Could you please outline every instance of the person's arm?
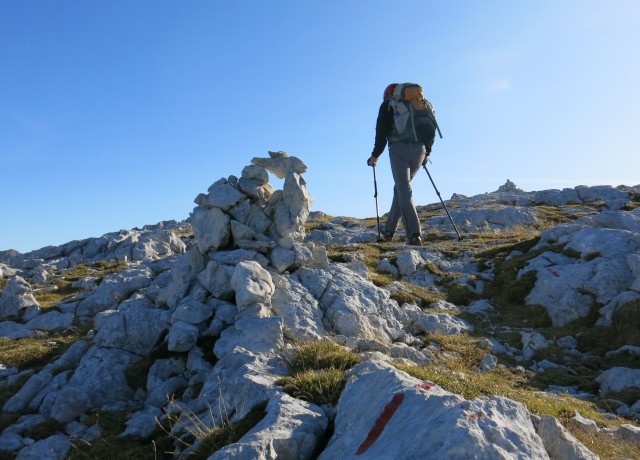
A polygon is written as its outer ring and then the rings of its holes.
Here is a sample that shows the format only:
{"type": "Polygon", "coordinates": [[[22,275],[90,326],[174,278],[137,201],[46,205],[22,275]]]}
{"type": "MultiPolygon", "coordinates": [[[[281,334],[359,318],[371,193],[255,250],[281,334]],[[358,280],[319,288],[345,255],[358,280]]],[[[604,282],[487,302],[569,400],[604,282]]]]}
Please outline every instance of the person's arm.
{"type": "Polygon", "coordinates": [[[376,131],[374,147],[370,158],[367,163],[370,165],[374,164],[383,152],[387,144],[387,138],[393,127],[393,113],[389,110],[388,101],[384,101],[380,106],[376,124],[376,131]]]}

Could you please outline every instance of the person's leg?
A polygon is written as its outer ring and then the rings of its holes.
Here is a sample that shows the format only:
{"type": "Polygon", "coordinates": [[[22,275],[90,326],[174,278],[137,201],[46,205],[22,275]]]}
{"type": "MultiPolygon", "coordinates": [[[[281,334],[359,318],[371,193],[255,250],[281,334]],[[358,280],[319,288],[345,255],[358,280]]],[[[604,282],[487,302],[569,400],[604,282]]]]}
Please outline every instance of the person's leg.
{"type": "Polygon", "coordinates": [[[395,185],[394,203],[396,203],[397,212],[403,219],[408,239],[415,235],[419,236],[421,232],[419,219],[413,202],[412,195],[411,181],[419,169],[426,153],[423,144],[405,143],[394,143],[390,148],[391,167],[395,185]]]}
{"type": "Polygon", "coordinates": [[[392,204],[389,212],[387,218],[384,229],[384,235],[385,239],[390,239],[394,234],[397,229],[400,220],[402,216],[402,212],[399,203],[396,188],[395,186],[394,189],[392,204]]]}

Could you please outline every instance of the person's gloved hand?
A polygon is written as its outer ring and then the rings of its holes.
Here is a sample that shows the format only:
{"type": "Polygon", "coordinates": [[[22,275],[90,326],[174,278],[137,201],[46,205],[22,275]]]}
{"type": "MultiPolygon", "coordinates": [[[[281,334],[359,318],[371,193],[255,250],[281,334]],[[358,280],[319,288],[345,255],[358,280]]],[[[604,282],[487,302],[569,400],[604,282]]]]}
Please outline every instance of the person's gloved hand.
{"type": "Polygon", "coordinates": [[[370,166],[375,166],[379,158],[372,155],[367,161],[367,165],[370,166]]]}

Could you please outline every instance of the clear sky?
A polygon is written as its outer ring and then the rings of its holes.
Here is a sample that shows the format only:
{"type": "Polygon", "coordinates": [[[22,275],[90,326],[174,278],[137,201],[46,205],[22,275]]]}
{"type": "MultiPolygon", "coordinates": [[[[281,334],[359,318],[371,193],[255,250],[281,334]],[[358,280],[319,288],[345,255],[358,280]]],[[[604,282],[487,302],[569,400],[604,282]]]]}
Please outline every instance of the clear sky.
{"type": "MultiPolygon", "coordinates": [[[[313,209],[337,216],[375,217],[372,168],[365,166],[373,145],[375,120],[384,89],[389,82],[412,81],[423,85],[426,97],[434,104],[445,139],[436,139],[429,169],[444,200],[456,192],[468,196],[493,191],[509,179],[526,191],[600,184],[640,184],[640,26],[640,0],[435,1],[325,0],[186,1],[150,0],[0,0],[0,250],[15,249],[22,252],[170,219],[185,220],[195,205],[192,200],[222,176],[238,175],[254,156],[265,157],[268,150],[283,150],[302,159],[310,168],[304,176],[314,200],[313,209]]],[[[388,212],[393,186],[386,150],[377,167],[380,213],[388,212]]],[[[414,201],[420,205],[439,202],[424,170],[414,180],[414,201]]]]}

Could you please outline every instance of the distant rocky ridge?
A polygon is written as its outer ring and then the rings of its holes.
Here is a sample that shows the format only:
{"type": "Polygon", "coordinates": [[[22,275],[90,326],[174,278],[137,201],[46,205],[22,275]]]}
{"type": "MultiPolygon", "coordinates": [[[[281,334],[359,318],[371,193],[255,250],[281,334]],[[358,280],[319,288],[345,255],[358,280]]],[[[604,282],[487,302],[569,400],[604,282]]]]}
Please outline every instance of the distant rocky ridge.
{"type": "MultiPolygon", "coordinates": [[[[131,410],[124,437],[147,440],[169,411],[180,416],[171,433],[177,438],[187,435],[193,415],[209,426],[222,424],[225,414],[215,410],[223,400],[227,414],[240,421],[255,404],[267,402],[265,418],[240,440],[216,452],[210,458],[397,458],[549,458],[597,458],[553,417],[532,415],[523,404],[501,397],[467,400],[434,384],[411,377],[388,363],[392,360],[421,365],[430,364],[433,350],[419,339],[426,333],[458,334],[473,330],[473,325],[445,311],[456,308],[481,317],[494,306],[485,298],[463,306],[442,301],[425,309],[414,303],[399,304],[390,294],[399,286],[378,287],[368,279],[369,269],[356,254],[336,263],[328,258],[325,245],[376,242],[378,232],[344,217],[325,222],[310,210],[312,202],[302,175],[307,170],[303,162],[282,152],[270,152],[269,158],[256,158],[237,176],[220,179],[198,197],[188,222],[170,222],[20,254],[10,250],[0,254],[0,275],[8,280],[0,296],[0,337],[15,339],[86,325],[92,330],[38,372],[4,367],[0,356],[0,387],[29,378],[5,403],[2,411],[19,415],[16,422],[0,433],[0,451],[17,454],[17,458],[65,458],[76,440],[92,441],[101,435],[99,426],[86,423],[92,410],[131,410]],[[275,382],[289,373],[284,357],[293,341],[328,339],[359,352],[365,362],[349,370],[349,380],[337,406],[319,406],[287,396],[275,382]],[[46,310],[39,307],[29,282],[47,286],[52,274],[101,261],[127,262],[128,269],[97,279],[78,280],[83,292],[46,310]],[[143,387],[131,389],[126,377],[128,369],[150,356],[162,345],[172,356],[156,358],[150,367],[143,387]],[[62,424],[64,430],[42,440],[29,439],[29,428],[50,419],[62,424]],[[283,190],[274,190],[269,183],[269,172],[284,180],[283,190]],[[212,350],[202,348],[206,338],[216,339],[212,350]],[[383,427],[379,440],[372,435],[374,425],[383,427]],[[308,233],[304,224],[315,220],[315,228],[308,233]],[[182,231],[190,225],[195,238],[182,231]]],[[[524,192],[509,181],[496,192],[472,197],[455,196],[449,201],[452,215],[465,233],[501,232],[537,224],[540,205],[575,207],[596,202],[603,210],[544,231],[536,248],[541,254],[530,260],[519,276],[536,271],[536,282],[526,302],[546,307],[553,324],[564,325],[599,308],[598,324],[609,325],[617,309],[640,298],[640,209],[622,210],[640,187],[577,187],[573,189],[524,192]]],[[[398,246],[395,259],[381,259],[377,269],[415,285],[436,289],[439,276],[426,268],[431,264],[444,273],[458,273],[456,281],[477,294],[495,276],[491,267],[480,268],[472,252],[453,258],[445,249],[398,246]]],[[[487,372],[496,367],[501,353],[538,371],[551,364],[535,359],[536,353],[554,342],[531,329],[523,334],[521,350],[489,339],[483,366],[487,372]]],[[[612,366],[598,378],[601,394],[640,388],[639,370],[612,366]]],[[[640,429],[626,423],[611,434],[640,444],[640,429]]],[[[448,219],[442,215],[428,218],[426,228],[450,231],[448,219]]],[[[617,413],[640,420],[640,402],[620,406],[617,413]]],[[[594,424],[575,415],[573,423],[598,431],[594,424]]],[[[177,442],[176,457],[186,458],[198,445],[183,450],[177,442]]],[[[565,337],[562,346],[575,348],[575,343],[565,337]]]]}

